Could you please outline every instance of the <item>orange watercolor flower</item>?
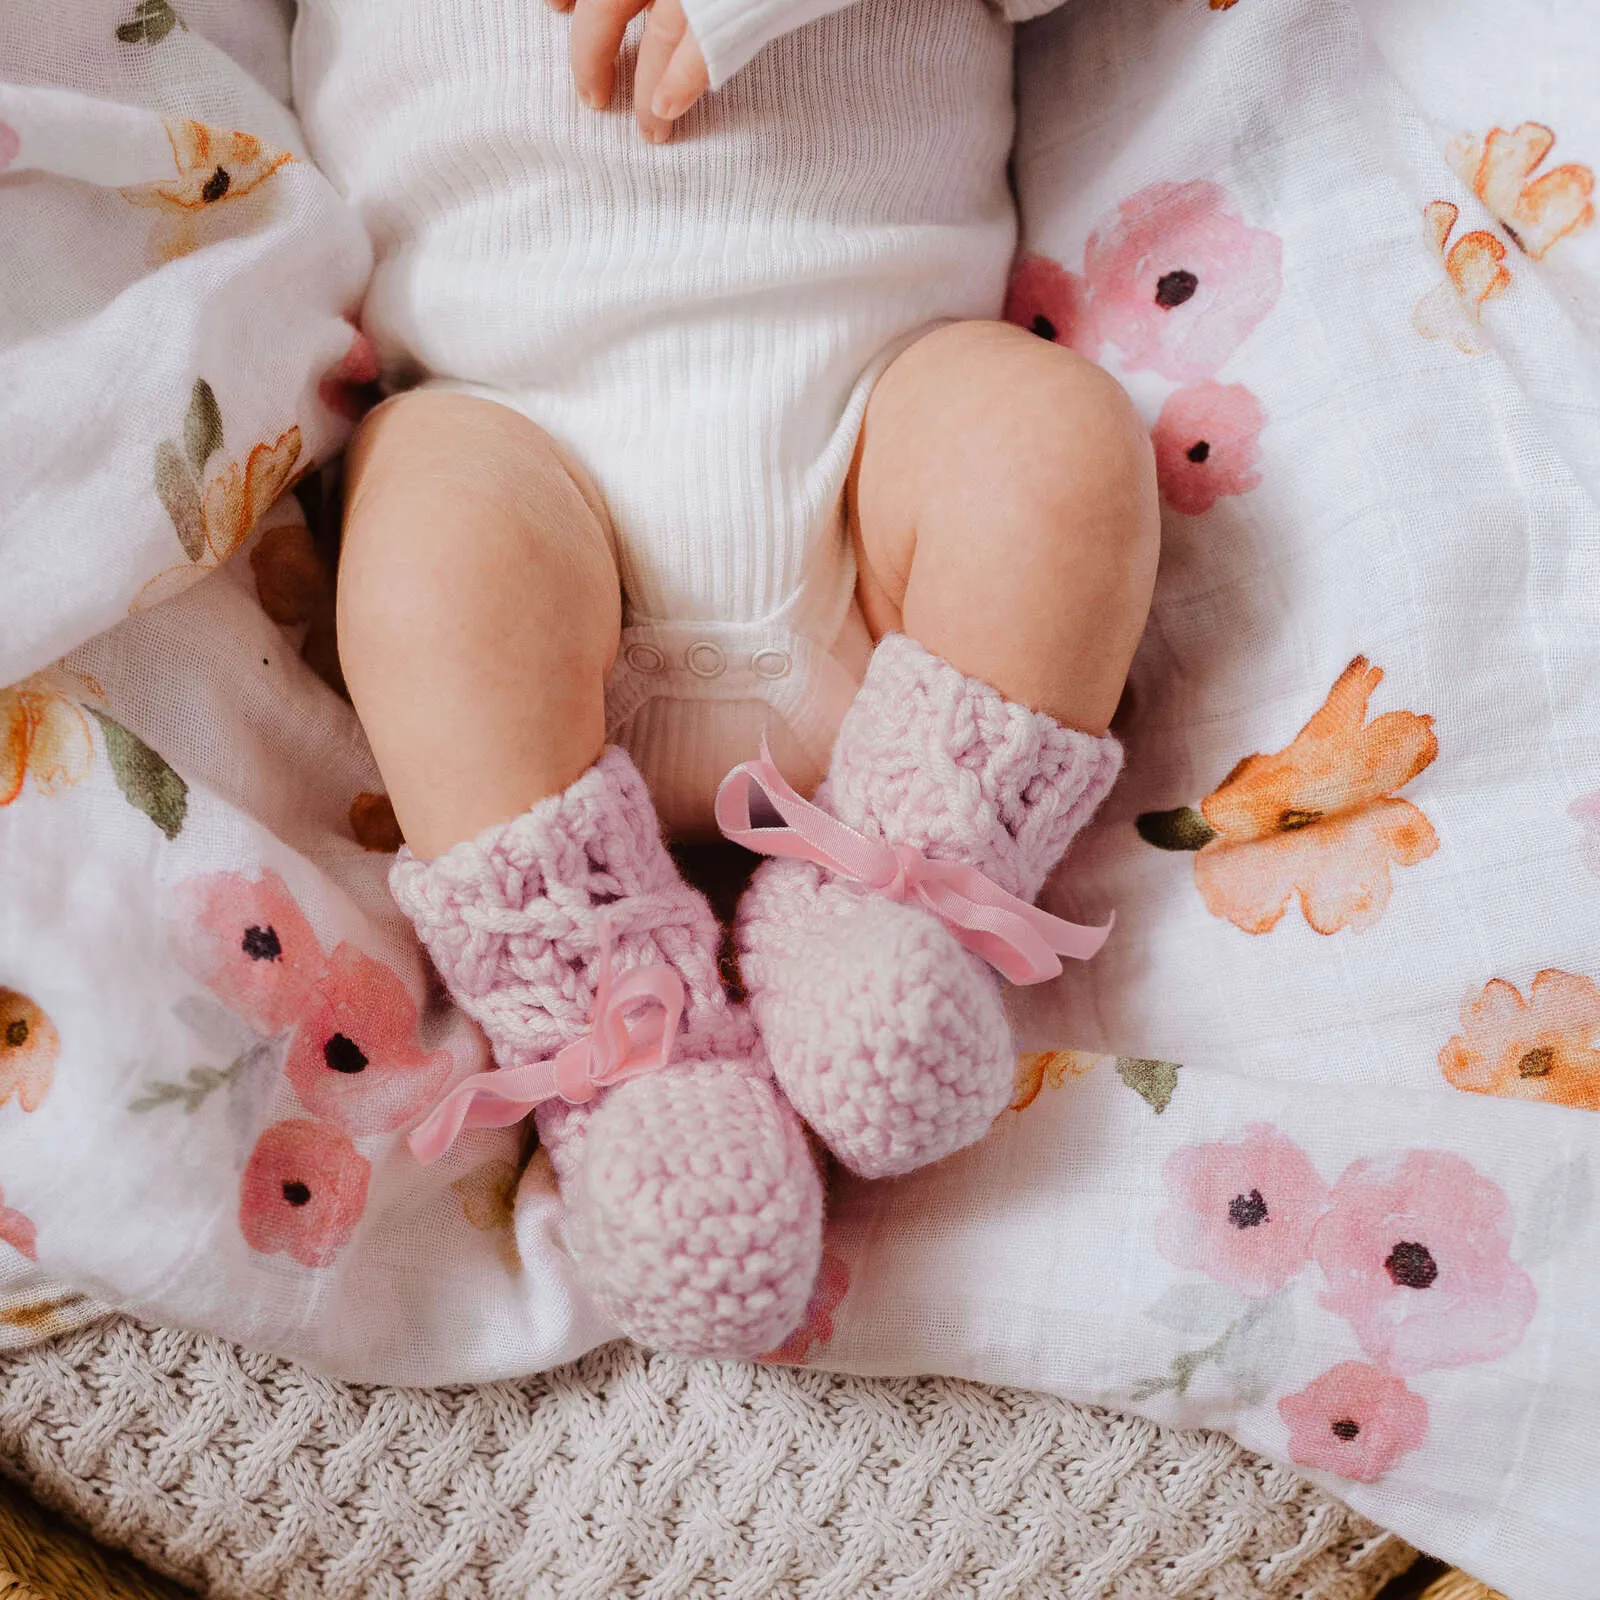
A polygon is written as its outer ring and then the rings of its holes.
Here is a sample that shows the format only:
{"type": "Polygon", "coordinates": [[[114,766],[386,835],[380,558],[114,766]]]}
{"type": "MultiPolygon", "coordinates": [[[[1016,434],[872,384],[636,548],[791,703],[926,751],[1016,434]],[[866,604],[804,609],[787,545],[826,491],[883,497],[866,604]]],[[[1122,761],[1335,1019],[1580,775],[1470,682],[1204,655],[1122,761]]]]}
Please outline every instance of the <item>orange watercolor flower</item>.
{"type": "Polygon", "coordinates": [[[173,156],[176,177],[122,190],[131,204],[196,212],[249,194],[295,157],[289,152],[272,147],[248,132],[211,127],[190,118],[163,122],[173,156]]]}
{"type": "Polygon", "coordinates": [[[1591,978],[1548,968],[1535,975],[1527,999],[1507,981],[1493,978],[1480,992],[1464,997],[1459,1014],[1461,1033],[1452,1037],[1438,1055],[1441,1072],[1454,1087],[1470,1092],[1555,1103],[1582,1109],[1600,1110],[1600,988],[1591,978]]]}
{"type": "Polygon", "coordinates": [[[404,839],[392,803],[387,794],[365,791],[356,795],[349,809],[348,820],[353,836],[363,849],[373,853],[394,854],[404,845],[404,839]]]}
{"type": "MultiPolygon", "coordinates": [[[[46,671],[0,691],[0,808],[15,802],[30,777],[38,793],[52,795],[83,780],[92,768],[94,749],[88,717],[67,688],[62,673],[46,671]]],[[[93,695],[102,696],[99,685],[85,678],[82,685],[93,695]]]]}
{"type": "Polygon", "coordinates": [[[164,497],[190,560],[156,575],[137,596],[131,609],[138,612],[171,598],[187,589],[203,574],[227,561],[251,534],[260,518],[292,483],[303,443],[298,425],[292,425],[273,442],[255,444],[244,461],[231,461],[207,483],[199,501],[195,527],[188,527],[186,504],[169,490],[164,497]]]}
{"type": "Polygon", "coordinates": [[[256,225],[266,215],[262,207],[270,205],[270,192],[262,187],[268,179],[296,159],[291,153],[268,145],[250,133],[211,127],[190,119],[164,121],[163,125],[173,154],[174,177],[124,188],[120,191],[129,204],[158,211],[147,246],[150,265],[162,265],[189,255],[204,244],[256,225]]]}
{"type": "Polygon", "coordinates": [[[515,1164],[503,1158],[493,1158],[452,1183],[449,1187],[459,1200],[466,1220],[475,1230],[489,1232],[509,1230],[513,1226],[515,1200],[520,1174],[515,1164]]]}
{"type": "Polygon", "coordinates": [[[1061,1088],[1068,1078],[1085,1074],[1106,1058],[1102,1055],[1070,1050],[1052,1050],[1019,1054],[1016,1066],[1015,1093],[1009,1109],[1020,1112],[1032,1104],[1045,1087],[1061,1088]]]}
{"type": "Polygon", "coordinates": [[[1596,184],[1591,169],[1576,162],[1555,166],[1535,178],[1534,174],[1555,144],[1555,133],[1543,124],[1527,121],[1510,130],[1495,126],[1481,141],[1469,135],[1453,141],[1447,152],[1452,165],[1521,251],[1540,260],[1557,240],[1592,224],[1596,212],[1591,198],[1596,184]]]}
{"type": "Polygon", "coordinates": [[[848,1293],[850,1285],[850,1268],[843,1259],[825,1248],[816,1282],[801,1324],[780,1347],[757,1356],[757,1360],[769,1363],[805,1364],[814,1348],[828,1344],[835,1335],[834,1316],[848,1293]]]}
{"type": "Polygon", "coordinates": [[[1200,805],[1204,821],[1215,834],[1199,851],[1194,868],[1196,883],[1209,911],[1254,935],[1274,929],[1295,894],[1309,926],[1327,936],[1347,926],[1362,930],[1378,922],[1391,898],[1391,865],[1413,866],[1437,850],[1438,838],[1423,812],[1394,794],[1435,760],[1438,748],[1431,717],[1398,710],[1366,722],[1369,700],[1384,674],[1359,655],[1342,673],[1325,702],[1288,747],[1277,753],[1247,756],[1200,805]]]}
{"type": "Polygon", "coordinates": [[[34,1001],[19,992],[0,986],[0,1106],[16,1097],[23,1111],[31,1113],[43,1103],[53,1083],[60,1047],[60,1036],[50,1019],[34,1001]]]}
{"type": "Polygon", "coordinates": [[[1445,269],[1448,281],[1436,286],[1418,302],[1413,312],[1413,326],[1424,338],[1449,339],[1465,354],[1484,353],[1490,347],[1483,331],[1481,309],[1486,302],[1507,290],[1513,278],[1504,265],[1506,249],[1492,233],[1482,230],[1467,231],[1446,249],[1460,209],[1450,202],[1433,201],[1424,208],[1425,238],[1445,269]]]}

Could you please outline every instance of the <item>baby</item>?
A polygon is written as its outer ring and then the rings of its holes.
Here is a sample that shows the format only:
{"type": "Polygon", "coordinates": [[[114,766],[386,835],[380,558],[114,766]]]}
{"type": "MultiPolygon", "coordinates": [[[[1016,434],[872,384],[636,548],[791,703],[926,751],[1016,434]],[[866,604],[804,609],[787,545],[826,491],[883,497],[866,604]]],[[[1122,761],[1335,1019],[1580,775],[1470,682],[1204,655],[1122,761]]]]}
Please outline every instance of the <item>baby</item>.
{"type": "Polygon", "coordinates": [[[343,668],[408,841],[391,882],[455,999],[485,1028],[500,1068],[458,1087],[412,1141],[430,1159],[464,1126],[506,1125],[536,1104],[583,1278],[622,1329],[647,1344],[693,1353],[754,1354],[780,1345],[802,1317],[819,1263],[823,1192],[801,1118],[845,1166],[867,1177],[904,1173],[976,1140],[1011,1099],[1014,1059],[1000,976],[1036,981],[1097,940],[1032,907],[1043,882],[1116,777],[1121,753],[1107,732],[1149,604],[1159,537],[1146,430],[1114,381],[1062,348],[996,321],[1016,232],[1006,168],[1012,128],[1011,23],[980,0],[867,0],[830,13],[815,0],[655,0],[578,0],[571,18],[527,0],[301,0],[295,92],[316,159],[367,218],[379,257],[363,316],[398,394],[368,417],[351,447],[339,604],[343,668]],[[769,854],[741,904],[736,932],[749,1009],[729,1002],[719,975],[717,922],[662,843],[710,830],[719,778],[743,761],[714,812],[729,833],[769,854]]]}

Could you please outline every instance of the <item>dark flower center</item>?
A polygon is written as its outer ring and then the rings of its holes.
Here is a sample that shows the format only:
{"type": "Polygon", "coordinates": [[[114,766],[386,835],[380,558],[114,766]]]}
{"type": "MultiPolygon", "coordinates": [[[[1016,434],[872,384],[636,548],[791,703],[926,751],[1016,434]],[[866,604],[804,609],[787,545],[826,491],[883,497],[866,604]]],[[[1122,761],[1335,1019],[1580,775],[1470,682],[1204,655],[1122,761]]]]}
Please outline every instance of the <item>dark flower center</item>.
{"type": "Polygon", "coordinates": [[[282,955],[282,942],[272,925],[247,927],[241,942],[241,950],[253,961],[278,961],[282,955]]]}
{"type": "Polygon", "coordinates": [[[18,1018],[11,1021],[6,1027],[4,1036],[7,1047],[12,1048],[19,1048],[27,1042],[30,1031],[28,1021],[23,1018],[18,1018]]]}
{"type": "Polygon", "coordinates": [[[1395,1244],[1384,1264],[1393,1282],[1398,1286],[1421,1290],[1429,1288],[1438,1276],[1438,1266],[1429,1249],[1423,1243],[1402,1241],[1395,1244]]]}
{"type": "Polygon", "coordinates": [[[286,1180],[281,1186],[284,1199],[290,1205],[297,1208],[307,1204],[312,1196],[309,1186],[298,1180],[286,1180]]]}
{"type": "Polygon", "coordinates": [[[1519,1060],[1517,1066],[1518,1075],[1525,1079],[1541,1078],[1550,1075],[1556,1064],[1556,1052],[1551,1046],[1542,1046],[1527,1051],[1519,1060]]]}
{"type": "Polygon", "coordinates": [[[225,167],[219,165],[203,187],[201,193],[202,200],[206,203],[213,203],[224,197],[228,192],[231,185],[231,177],[225,167]]]}
{"type": "Polygon", "coordinates": [[[336,1033],[327,1040],[323,1048],[324,1059],[329,1068],[342,1074],[355,1074],[363,1071],[368,1064],[368,1058],[355,1042],[342,1033],[336,1033]]]}
{"type": "Polygon", "coordinates": [[[1332,1422],[1330,1426],[1333,1434],[1342,1441],[1348,1442],[1354,1440],[1360,1433],[1360,1424],[1353,1419],[1343,1418],[1332,1422]]]}
{"type": "Polygon", "coordinates": [[[1194,443],[1186,452],[1187,459],[1191,462],[1197,464],[1203,464],[1208,459],[1211,449],[1209,442],[1203,439],[1194,443]]]}
{"type": "Polygon", "coordinates": [[[1268,1208],[1260,1190],[1253,1188],[1249,1193],[1236,1195],[1229,1203],[1228,1212],[1229,1221],[1236,1228],[1242,1230],[1259,1226],[1269,1220],[1268,1208]]]}
{"type": "Polygon", "coordinates": [[[1163,274],[1156,284],[1155,303],[1165,309],[1173,309],[1187,302],[1197,291],[1199,280],[1195,274],[1185,269],[1179,269],[1163,274]]]}
{"type": "Polygon", "coordinates": [[[1295,831],[1312,825],[1322,819],[1324,813],[1311,809],[1289,808],[1282,812],[1278,820],[1279,831],[1295,831]]]}
{"type": "Polygon", "coordinates": [[[1056,324],[1049,318],[1041,313],[1034,316],[1031,322],[1031,331],[1038,336],[1048,341],[1054,342],[1057,337],[1058,331],[1056,324]]]}

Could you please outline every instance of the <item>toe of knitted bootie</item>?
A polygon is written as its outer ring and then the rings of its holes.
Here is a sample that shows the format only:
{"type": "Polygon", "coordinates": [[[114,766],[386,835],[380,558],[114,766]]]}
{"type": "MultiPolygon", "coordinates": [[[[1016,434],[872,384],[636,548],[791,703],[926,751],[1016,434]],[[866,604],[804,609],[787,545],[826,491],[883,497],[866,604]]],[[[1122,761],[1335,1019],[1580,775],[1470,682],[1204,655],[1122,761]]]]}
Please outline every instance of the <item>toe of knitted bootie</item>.
{"type": "MultiPolygon", "coordinates": [[[[777,859],[762,864],[740,908],[738,939],[750,1006],[775,1073],[792,1102],[841,1161],[865,1177],[904,1173],[977,1140],[1010,1100],[1015,1054],[997,977],[926,905],[888,900],[804,860],[777,859]]],[[[1029,903],[1115,780],[1122,756],[1116,740],[1069,729],[963,674],[902,634],[883,638],[841,730],[816,806],[870,840],[913,849],[926,860],[970,866],[1007,894],[1029,903]]]]}
{"type": "Polygon", "coordinates": [[[977,1141],[1012,1099],[1014,1075],[1012,1036],[995,974],[960,946],[947,928],[927,912],[823,879],[818,870],[795,862],[773,862],[761,869],[746,896],[741,923],[744,971],[755,1018],[779,1081],[794,1107],[844,1165],[867,1179],[907,1173],[977,1141]]]}
{"type": "Polygon", "coordinates": [[[588,1119],[579,1156],[562,1184],[572,1245],[592,1293],[624,1332],[645,1346],[690,1355],[753,1356],[782,1345],[804,1314],[820,1264],[823,1201],[820,1177],[799,1120],[768,1079],[738,1065],[703,1061],[635,1079],[610,1092],[588,1119]]]}
{"type": "Polygon", "coordinates": [[[720,930],[708,903],[682,880],[663,841],[647,788],[625,753],[612,749],[565,791],[427,863],[402,852],[390,879],[396,900],[411,918],[454,998],[484,1028],[501,1068],[537,1067],[590,1032],[605,970],[618,980],[641,969],[666,968],[682,983],[683,1007],[669,1065],[603,1088],[581,1104],[547,1098],[535,1113],[569,1213],[569,1237],[581,1277],[623,1330],[644,1344],[687,1354],[753,1355],[781,1345],[802,1318],[820,1261],[822,1188],[802,1127],[769,1078],[750,1018],[724,992],[718,964],[720,930]]]}

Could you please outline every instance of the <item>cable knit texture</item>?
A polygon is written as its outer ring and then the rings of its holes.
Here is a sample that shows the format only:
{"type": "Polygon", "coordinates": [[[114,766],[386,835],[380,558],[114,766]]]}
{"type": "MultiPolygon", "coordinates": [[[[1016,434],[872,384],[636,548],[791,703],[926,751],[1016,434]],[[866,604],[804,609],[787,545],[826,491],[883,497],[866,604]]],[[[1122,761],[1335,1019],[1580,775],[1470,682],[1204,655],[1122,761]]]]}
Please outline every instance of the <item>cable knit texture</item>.
{"type": "Polygon", "coordinates": [[[936,1378],[875,1380],[733,1362],[691,1362],[612,1344],[570,1367],[515,1382],[432,1390],[352,1386],[200,1334],[150,1330],[118,1317],[0,1360],[0,1461],[8,1473],[112,1543],[219,1600],[838,1600],[874,1594],[928,1600],[1370,1600],[1412,1552],[1314,1487],[1213,1433],[1181,1432],[1037,1394],[936,1378]]]}
{"type": "MultiPolygon", "coordinates": [[[[997,974],[963,947],[929,910],[863,892],[808,862],[772,859],[758,870],[740,910],[739,946],[751,1007],[780,1082],[791,1101],[839,1159],[865,1177],[906,1173],[976,1141],[1011,1100],[1015,1049],[997,974]]],[[[1117,741],[1070,730],[964,675],[901,634],[880,642],[860,693],[844,722],[818,803],[849,825],[885,842],[912,844],[931,858],[971,864],[1010,893],[1030,901],[1115,781],[1122,757],[1117,741]]]]}
{"type": "Polygon", "coordinates": [[[582,1108],[553,1101],[538,1110],[538,1128],[560,1179],[571,1247],[589,1288],[622,1329],[646,1345],[688,1353],[753,1354],[779,1345],[802,1317],[820,1261],[822,1189],[802,1128],[771,1082],[747,1013],[727,1000],[718,969],[719,926],[706,900],[683,882],[664,844],[645,784],[625,753],[613,749],[565,791],[426,864],[401,851],[390,882],[455,1000],[483,1027],[501,1067],[546,1059],[590,1027],[604,917],[616,973],[651,964],[668,964],[685,980],[686,1007],[671,1067],[616,1086],[582,1108]]]}

